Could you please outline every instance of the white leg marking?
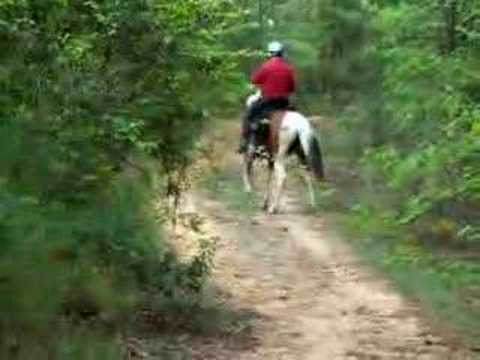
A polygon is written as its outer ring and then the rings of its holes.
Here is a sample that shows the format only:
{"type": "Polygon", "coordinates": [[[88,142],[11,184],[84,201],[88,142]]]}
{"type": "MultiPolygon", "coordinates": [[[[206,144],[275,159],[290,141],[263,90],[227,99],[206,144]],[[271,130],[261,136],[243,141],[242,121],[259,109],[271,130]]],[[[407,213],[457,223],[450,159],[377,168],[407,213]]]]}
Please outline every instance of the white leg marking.
{"type": "Polygon", "coordinates": [[[273,200],[270,205],[268,212],[272,214],[277,212],[285,182],[287,174],[286,175],[285,161],[288,154],[288,150],[293,141],[297,135],[296,132],[288,127],[281,127],[279,135],[279,147],[278,152],[276,156],[274,167],[276,184],[275,185],[275,190],[273,194],[273,200]]]}
{"type": "Polygon", "coordinates": [[[244,158],[243,171],[243,176],[244,188],[247,193],[251,193],[253,189],[252,182],[253,163],[253,159],[249,154],[245,154],[244,158]]]}
{"type": "Polygon", "coordinates": [[[316,204],[315,192],[314,190],[312,177],[309,171],[307,169],[303,174],[307,187],[310,201],[310,205],[315,208],[316,204]]]}
{"type": "Polygon", "coordinates": [[[273,164],[268,164],[267,186],[266,189],[263,208],[262,209],[267,210],[271,201],[272,193],[272,185],[273,171],[274,169],[273,164]]]}

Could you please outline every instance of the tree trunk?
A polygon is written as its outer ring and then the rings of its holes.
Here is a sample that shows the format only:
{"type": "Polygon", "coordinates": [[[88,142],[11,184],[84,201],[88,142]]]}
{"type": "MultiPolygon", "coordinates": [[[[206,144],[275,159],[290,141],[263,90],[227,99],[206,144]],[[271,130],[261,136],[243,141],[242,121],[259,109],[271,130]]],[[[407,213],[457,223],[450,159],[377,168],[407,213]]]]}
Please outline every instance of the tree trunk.
{"type": "Polygon", "coordinates": [[[443,53],[449,54],[455,51],[457,44],[456,45],[457,31],[457,0],[441,0],[441,8],[443,21],[441,43],[441,48],[443,53]]]}

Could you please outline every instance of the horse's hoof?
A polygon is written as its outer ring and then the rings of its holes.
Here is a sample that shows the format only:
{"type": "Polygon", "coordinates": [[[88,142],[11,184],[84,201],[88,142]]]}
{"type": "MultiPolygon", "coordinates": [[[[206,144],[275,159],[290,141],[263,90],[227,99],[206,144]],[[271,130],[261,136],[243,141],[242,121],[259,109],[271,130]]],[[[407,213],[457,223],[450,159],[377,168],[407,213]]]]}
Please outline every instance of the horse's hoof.
{"type": "Polygon", "coordinates": [[[269,208],[271,209],[268,209],[267,213],[270,215],[275,215],[279,213],[278,209],[274,208],[269,208]]]}

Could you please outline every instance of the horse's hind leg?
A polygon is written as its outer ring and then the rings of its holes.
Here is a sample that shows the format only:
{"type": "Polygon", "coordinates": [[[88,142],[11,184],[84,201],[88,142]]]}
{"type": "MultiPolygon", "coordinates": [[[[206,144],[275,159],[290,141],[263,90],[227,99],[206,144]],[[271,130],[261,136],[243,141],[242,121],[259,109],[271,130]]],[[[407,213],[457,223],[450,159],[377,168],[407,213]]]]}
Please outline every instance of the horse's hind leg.
{"type": "Polygon", "coordinates": [[[274,165],[275,179],[275,189],[273,192],[273,200],[269,206],[268,213],[273,214],[277,212],[280,203],[281,197],[285,183],[286,177],[287,176],[285,163],[289,148],[295,138],[296,134],[287,128],[281,128],[279,135],[279,144],[278,151],[276,156],[274,165]]]}
{"type": "Polygon", "coordinates": [[[301,146],[307,167],[304,172],[301,172],[307,187],[311,207],[316,207],[315,191],[314,190],[312,176],[311,172],[312,172],[311,166],[308,162],[310,155],[309,153],[310,149],[310,134],[301,134],[300,139],[301,146]]]}
{"type": "Polygon", "coordinates": [[[305,182],[307,186],[310,203],[313,209],[316,205],[316,199],[315,194],[312,177],[310,172],[308,168],[302,173],[305,182]]]}
{"type": "Polygon", "coordinates": [[[268,211],[269,214],[273,214],[278,212],[280,202],[281,194],[282,194],[286,178],[286,174],[285,161],[284,156],[276,160],[274,165],[275,177],[276,178],[275,185],[275,189],[271,192],[273,192],[273,199],[270,204],[268,211]]]}
{"type": "Polygon", "coordinates": [[[253,174],[254,152],[249,147],[245,153],[243,163],[243,173],[242,178],[243,176],[244,189],[247,193],[251,193],[253,189],[252,181],[253,175],[253,174]]]}
{"type": "Polygon", "coordinates": [[[269,160],[268,162],[268,166],[267,185],[265,195],[263,208],[264,210],[268,210],[269,205],[271,201],[272,193],[272,180],[274,167],[274,163],[273,160],[269,160]]]}

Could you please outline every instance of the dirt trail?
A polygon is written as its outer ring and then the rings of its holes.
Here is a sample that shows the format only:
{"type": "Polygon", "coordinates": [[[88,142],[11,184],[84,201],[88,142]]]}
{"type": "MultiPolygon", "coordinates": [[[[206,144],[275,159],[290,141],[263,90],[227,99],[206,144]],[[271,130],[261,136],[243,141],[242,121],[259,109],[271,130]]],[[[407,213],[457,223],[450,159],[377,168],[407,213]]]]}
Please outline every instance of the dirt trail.
{"type": "Polygon", "coordinates": [[[310,360],[345,359],[470,359],[469,355],[437,335],[421,318],[418,307],[406,300],[394,290],[386,280],[366,267],[345,243],[327,232],[321,218],[305,214],[293,194],[289,194],[284,215],[270,216],[259,213],[251,219],[242,221],[220,203],[210,199],[195,197],[188,211],[197,211],[206,217],[208,231],[219,236],[218,252],[213,277],[217,286],[228,295],[228,304],[238,310],[254,314],[249,339],[242,348],[228,340],[196,344],[193,357],[199,359],[273,359],[277,360],[298,359],[310,360]]]}
{"type": "MultiPolygon", "coordinates": [[[[219,238],[212,280],[226,306],[245,318],[230,329],[229,334],[220,338],[195,338],[191,340],[188,359],[249,360],[334,360],[338,359],[357,360],[377,359],[460,360],[474,359],[451,339],[443,337],[426,320],[417,304],[404,298],[386,279],[363,263],[346,242],[332,233],[320,215],[307,214],[295,193],[286,193],[286,205],[283,214],[272,216],[265,215],[260,209],[253,217],[240,216],[218,201],[203,193],[193,194],[183,210],[186,214],[199,214],[204,220],[204,231],[219,238]]],[[[228,151],[214,153],[231,154],[231,140],[236,134],[229,136],[224,132],[215,134],[211,141],[222,148],[228,146],[228,151]]],[[[220,166],[239,169],[238,159],[234,160],[229,155],[220,166]]]]}

